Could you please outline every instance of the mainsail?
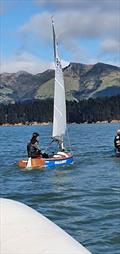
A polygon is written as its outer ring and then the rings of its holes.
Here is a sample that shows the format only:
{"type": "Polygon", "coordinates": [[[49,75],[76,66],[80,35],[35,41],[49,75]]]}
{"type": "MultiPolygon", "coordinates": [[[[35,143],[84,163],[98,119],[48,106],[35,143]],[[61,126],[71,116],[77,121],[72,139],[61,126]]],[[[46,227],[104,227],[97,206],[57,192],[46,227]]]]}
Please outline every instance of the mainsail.
{"type": "Polygon", "coordinates": [[[53,20],[52,22],[53,34],[54,52],[55,71],[55,78],[54,97],[54,106],[53,125],[53,131],[52,135],[53,139],[64,142],[63,141],[64,135],[65,135],[66,127],[66,106],[65,95],[64,80],[63,76],[62,67],[59,57],[58,50],[58,45],[56,39],[54,25],[53,20]]]}

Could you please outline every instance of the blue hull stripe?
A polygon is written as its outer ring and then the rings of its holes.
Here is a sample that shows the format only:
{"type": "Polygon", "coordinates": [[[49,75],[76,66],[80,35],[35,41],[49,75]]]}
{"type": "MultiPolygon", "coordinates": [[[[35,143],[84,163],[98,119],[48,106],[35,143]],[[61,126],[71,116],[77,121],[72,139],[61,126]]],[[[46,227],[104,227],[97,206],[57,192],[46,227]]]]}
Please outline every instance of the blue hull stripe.
{"type": "Polygon", "coordinates": [[[57,166],[62,166],[69,165],[73,163],[73,157],[68,157],[70,158],[66,158],[57,160],[47,160],[49,159],[45,160],[45,167],[48,168],[53,168],[57,166]]]}

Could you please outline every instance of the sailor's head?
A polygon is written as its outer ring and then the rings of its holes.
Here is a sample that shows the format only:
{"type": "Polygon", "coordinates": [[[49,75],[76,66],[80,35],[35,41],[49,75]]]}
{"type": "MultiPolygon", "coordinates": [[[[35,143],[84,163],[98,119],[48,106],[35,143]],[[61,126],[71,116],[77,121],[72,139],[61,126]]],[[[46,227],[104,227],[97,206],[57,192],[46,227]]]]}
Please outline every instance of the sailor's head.
{"type": "Polygon", "coordinates": [[[35,132],[32,134],[32,137],[36,139],[38,142],[39,138],[39,133],[35,132]]]}
{"type": "Polygon", "coordinates": [[[117,135],[119,135],[120,137],[120,129],[117,130],[117,135]]]}

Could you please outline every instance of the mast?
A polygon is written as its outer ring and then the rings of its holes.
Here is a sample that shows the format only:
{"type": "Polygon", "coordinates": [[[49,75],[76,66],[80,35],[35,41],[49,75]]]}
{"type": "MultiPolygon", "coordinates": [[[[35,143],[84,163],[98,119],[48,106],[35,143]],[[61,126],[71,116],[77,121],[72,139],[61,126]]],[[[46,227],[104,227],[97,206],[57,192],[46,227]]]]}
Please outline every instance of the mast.
{"type": "Polygon", "coordinates": [[[53,38],[54,55],[55,71],[55,76],[54,95],[54,104],[53,123],[53,131],[52,136],[54,140],[59,141],[59,143],[63,145],[63,140],[65,135],[66,129],[66,107],[65,94],[64,81],[62,67],[58,52],[58,44],[56,38],[54,24],[53,20],[52,20],[53,38]]]}

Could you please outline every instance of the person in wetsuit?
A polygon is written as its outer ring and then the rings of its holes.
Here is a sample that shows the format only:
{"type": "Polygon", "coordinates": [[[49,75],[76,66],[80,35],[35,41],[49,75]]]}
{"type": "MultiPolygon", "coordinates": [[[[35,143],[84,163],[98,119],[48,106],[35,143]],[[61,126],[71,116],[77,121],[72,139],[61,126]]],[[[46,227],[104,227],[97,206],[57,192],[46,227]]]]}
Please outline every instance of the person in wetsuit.
{"type": "Polygon", "coordinates": [[[115,148],[120,152],[120,129],[118,130],[117,131],[117,135],[115,136],[114,143],[115,148]]]}
{"type": "Polygon", "coordinates": [[[32,137],[30,141],[27,145],[28,158],[29,157],[33,158],[42,157],[42,155],[39,145],[39,134],[36,132],[35,131],[32,135],[32,137]]]}

